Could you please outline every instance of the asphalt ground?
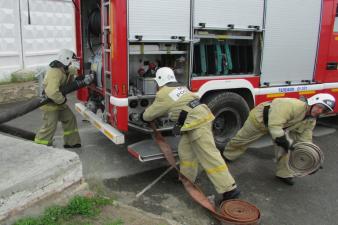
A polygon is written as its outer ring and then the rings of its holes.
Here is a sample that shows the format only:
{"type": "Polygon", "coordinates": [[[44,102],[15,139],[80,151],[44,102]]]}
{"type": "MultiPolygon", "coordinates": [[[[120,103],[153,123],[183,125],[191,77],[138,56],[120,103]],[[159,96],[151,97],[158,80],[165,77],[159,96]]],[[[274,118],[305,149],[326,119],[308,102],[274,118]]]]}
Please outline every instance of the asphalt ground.
{"type": "MultiPolygon", "coordinates": [[[[325,155],[324,169],[313,175],[302,178],[297,178],[295,186],[288,186],[274,178],[275,165],[273,147],[251,148],[238,160],[228,165],[242,193],[240,198],[256,205],[261,211],[262,215],[261,224],[268,225],[333,225],[338,224],[338,178],[337,174],[338,168],[336,161],[338,154],[337,148],[338,144],[337,132],[314,138],[314,143],[321,147],[325,155]]],[[[154,162],[142,163],[133,158],[128,154],[126,146],[138,140],[142,140],[151,136],[131,132],[127,134],[127,144],[116,146],[87,122],[82,121],[81,117],[76,112],[83,147],[74,151],[79,155],[83,165],[83,172],[86,179],[102,182],[109,192],[114,193],[121,202],[137,207],[143,210],[175,220],[182,224],[193,225],[203,225],[220,224],[210,214],[200,207],[187,196],[174,171],[170,172],[148,191],[138,199],[135,197],[137,193],[159,176],[167,168],[166,163],[162,160],[154,162]]],[[[42,114],[38,109],[24,116],[8,123],[9,125],[36,132],[42,122],[42,114]]],[[[215,192],[212,185],[202,171],[197,181],[206,195],[214,195],[216,203],[220,197],[215,192]]],[[[338,117],[320,120],[327,126],[338,128],[338,117]]],[[[55,136],[55,147],[62,147],[62,135],[60,127],[55,136]]],[[[68,103],[72,108],[75,101],[74,96],[70,96],[68,103]]],[[[0,112],[11,107],[10,105],[0,105],[0,112]]]]}

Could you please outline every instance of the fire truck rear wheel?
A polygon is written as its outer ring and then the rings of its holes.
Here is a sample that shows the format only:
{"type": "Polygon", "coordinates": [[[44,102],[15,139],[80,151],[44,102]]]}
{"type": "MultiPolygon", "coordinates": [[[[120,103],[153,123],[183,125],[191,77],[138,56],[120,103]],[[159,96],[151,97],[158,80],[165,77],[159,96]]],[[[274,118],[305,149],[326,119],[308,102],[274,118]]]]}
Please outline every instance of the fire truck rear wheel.
{"type": "Polygon", "coordinates": [[[224,92],[222,93],[214,94],[207,97],[204,101],[212,111],[216,119],[213,122],[213,131],[216,147],[222,152],[225,146],[230,140],[238,131],[243,125],[248,116],[250,110],[248,105],[244,98],[238,94],[231,92],[224,92]]]}

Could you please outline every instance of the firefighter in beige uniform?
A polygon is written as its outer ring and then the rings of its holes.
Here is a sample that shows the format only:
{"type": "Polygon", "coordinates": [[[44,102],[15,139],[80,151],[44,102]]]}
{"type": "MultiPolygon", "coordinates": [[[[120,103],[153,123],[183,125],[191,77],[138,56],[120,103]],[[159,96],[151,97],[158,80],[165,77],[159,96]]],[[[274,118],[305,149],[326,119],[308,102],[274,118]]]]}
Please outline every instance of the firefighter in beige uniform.
{"type": "MultiPolygon", "coordinates": [[[[315,126],[317,117],[322,114],[332,111],[335,105],[335,98],[329,94],[317,94],[304,101],[293,98],[277,98],[269,102],[265,102],[258,105],[250,112],[249,116],[244,125],[235,136],[227,145],[223,153],[224,156],[227,160],[232,161],[236,159],[245,152],[249,144],[256,140],[265,134],[269,132],[276,145],[284,148],[285,153],[292,149],[292,141],[297,142],[312,142],[312,132],[315,126]],[[289,138],[285,135],[287,131],[289,138]]],[[[277,159],[277,164],[276,177],[290,185],[294,184],[292,172],[287,167],[289,154],[281,154],[277,159]]]]}
{"type": "Polygon", "coordinates": [[[45,96],[54,101],[41,107],[43,114],[43,124],[42,126],[36,135],[35,140],[36,143],[46,145],[52,145],[52,140],[56,130],[58,121],[61,121],[63,129],[64,143],[64,148],[72,148],[81,147],[81,142],[77,127],[76,119],[75,116],[66,103],[67,98],[60,93],[60,88],[72,82],[73,76],[72,72],[74,73],[78,64],[74,52],[63,48],[58,54],[56,60],[50,63],[50,67],[47,71],[43,84],[45,96]]]}
{"type": "Polygon", "coordinates": [[[217,192],[223,194],[223,200],[234,198],[239,195],[239,191],[233,178],[219,151],[215,145],[211,130],[211,122],[215,118],[207,106],[199,103],[198,97],[194,95],[185,87],[179,85],[176,80],[173,70],[167,67],[163,67],[157,70],[155,80],[160,88],[152,105],[145,110],[142,117],[144,121],[152,121],[157,118],[168,114],[172,121],[178,121],[176,124],[180,123],[178,127],[181,132],[181,137],[178,150],[180,161],[180,172],[193,182],[198,174],[198,168],[199,164],[202,166],[215,188],[217,192]]]}

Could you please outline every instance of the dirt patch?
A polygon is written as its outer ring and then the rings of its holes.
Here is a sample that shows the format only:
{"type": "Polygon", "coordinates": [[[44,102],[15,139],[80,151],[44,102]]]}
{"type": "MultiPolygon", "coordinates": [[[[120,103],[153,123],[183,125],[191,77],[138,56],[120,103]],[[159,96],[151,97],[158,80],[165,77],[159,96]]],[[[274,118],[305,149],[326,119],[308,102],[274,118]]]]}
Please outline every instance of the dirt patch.
{"type": "MultiPolygon", "coordinates": [[[[105,187],[109,189],[110,193],[114,193],[118,201],[128,205],[131,205],[144,211],[177,221],[182,225],[217,225],[220,223],[215,219],[205,210],[192,200],[188,194],[184,190],[182,184],[178,181],[176,172],[173,172],[168,174],[148,191],[139,198],[136,198],[136,194],[162,173],[164,169],[157,169],[157,170],[146,172],[132,176],[118,179],[104,180],[105,187]]],[[[209,185],[207,178],[204,175],[202,180],[209,185]]],[[[205,184],[201,185],[197,180],[201,187],[205,186],[205,184]]],[[[208,195],[213,194],[208,192],[208,195]]]]}
{"type": "Polygon", "coordinates": [[[160,218],[151,214],[146,213],[142,211],[129,206],[117,203],[112,206],[106,206],[102,208],[100,214],[94,218],[85,218],[81,216],[76,217],[68,221],[63,223],[63,225],[79,224],[102,225],[159,225],[178,225],[177,223],[160,218]]]}
{"type": "MultiPolygon", "coordinates": [[[[169,219],[171,217],[162,217],[160,213],[159,214],[145,210],[140,207],[133,205],[133,201],[137,201],[135,197],[135,193],[131,192],[118,192],[112,191],[103,184],[101,180],[91,179],[86,181],[88,182],[91,190],[95,192],[108,197],[116,200],[112,206],[110,205],[103,207],[100,215],[98,216],[99,220],[94,220],[89,223],[92,224],[99,225],[114,224],[113,221],[121,220],[121,225],[180,225],[175,220],[169,219]]],[[[116,222],[116,225],[120,225],[120,224],[116,222]]]]}
{"type": "Polygon", "coordinates": [[[28,81],[30,82],[17,83],[13,83],[4,85],[0,85],[0,94],[1,92],[0,99],[0,104],[10,103],[14,102],[25,101],[32,99],[32,98],[37,96],[38,92],[38,85],[36,81],[28,81]]]}
{"type": "Polygon", "coordinates": [[[111,216],[115,218],[121,218],[121,220],[125,223],[123,224],[134,225],[145,225],[143,224],[152,225],[168,225],[175,224],[172,222],[168,222],[167,220],[159,218],[153,215],[151,215],[142,211],[128,206],[118,205],[114,207],[111,206],[105,207],[101,214],[103,217],[108,218],[111,216]]]}

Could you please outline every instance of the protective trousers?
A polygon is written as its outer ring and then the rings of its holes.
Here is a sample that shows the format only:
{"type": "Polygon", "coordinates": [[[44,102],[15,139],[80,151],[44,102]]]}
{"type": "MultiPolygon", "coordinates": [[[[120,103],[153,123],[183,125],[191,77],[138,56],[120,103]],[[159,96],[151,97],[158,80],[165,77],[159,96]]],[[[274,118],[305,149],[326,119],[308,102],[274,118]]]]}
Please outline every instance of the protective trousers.
{"type": "Polygon", "coordinates": [[[198,128],[188,131],[183,132],[181,136],[180,142],[178,147],[178,151],[180,160],[180,171],[189,179],[194,182],[198,174],[199,164],[202,166],[215,188],[218,193],[222,193],[233,190],[236,186],[235,181],[229,171],[227,166],[222,158],[220,153],[218,149],[216,148],[211,130],[211,123],[207,123],[202,126],[198,128]]]}
{"type": "Polygon", "coordinates": [[[55,133],[57,126],[58,121],[61,121],[64,133],[63,132],[64,140],[64,145],[71,145],[80,144],[81,142],[78,130],[75,116],[67,105],[65,108],[57,110],[47,111],[43,110],[43,122],[42,126],[36,135],[35,139],[35,143],[47,145],[52,145],[53,140],[52,139],[55,133]]]}
{"type": "MultiPolygon", "coordinates": [[[[268,129],[264,127],[264,125],[260,126],[254,123],[251,118],[248,118],[241,129],[238,132],[231,140],[227,145],[223,153],[224,157],[231,161],[235,160],[243,154],[247,149],[249,144],[255,141],[264,135],[268,133],[268,129]]],[[[288,168],[288,160],[289,154],[283,154],[276,158],[277,161],[276,176],[284,178],[293,176],[291,171],[288,168]]],[[[274,147],[277,148],[277,146],[274,147]]]]}

